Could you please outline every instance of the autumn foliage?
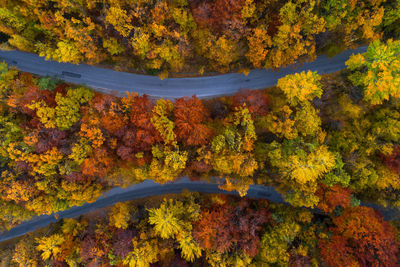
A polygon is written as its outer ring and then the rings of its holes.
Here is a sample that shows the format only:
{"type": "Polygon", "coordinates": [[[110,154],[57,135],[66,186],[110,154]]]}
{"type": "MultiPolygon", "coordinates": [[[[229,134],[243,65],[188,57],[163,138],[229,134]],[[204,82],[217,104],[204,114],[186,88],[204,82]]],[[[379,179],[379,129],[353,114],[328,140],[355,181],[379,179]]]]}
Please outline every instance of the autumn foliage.
{"type": "Polygon", "coordinates": [[[372,208],[364,207],[356,207],[354,208],[346,208],[341,215],[333,219],[335,226],[330,229],[333,233],[329,239],[320,241],[319,247],[323,258],[329,266],[347,265],[348,266],[373,266],[377,265],[388,266],[399,266],[399,257],[398,240],[395,239],[396,231],[393,226],[383,220],[382,216],[376,213],[372,208]]]}

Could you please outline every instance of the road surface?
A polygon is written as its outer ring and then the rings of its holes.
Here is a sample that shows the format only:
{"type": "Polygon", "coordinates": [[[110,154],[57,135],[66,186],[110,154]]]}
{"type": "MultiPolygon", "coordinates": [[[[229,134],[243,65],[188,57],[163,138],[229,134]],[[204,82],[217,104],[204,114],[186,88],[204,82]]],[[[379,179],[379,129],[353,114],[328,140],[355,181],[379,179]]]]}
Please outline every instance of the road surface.
{"type": "MultiPolygon", "coordinates": [[[[155,183],[151,180],[147,180],[142,183],[125,188],[114,188],[106,192],[94,203],[87,203],[81,206],[76,206],[64,211],[51,215],[43,215],[21,224],[13,228],[9,231],[0,234],[0,242],[8,240],[25,234],[46,226],[63,218],[73,218],[91,211],[113,205],[119,202],[166,194],[179,193],[184,189],[195,192],[208,193],[218,193],[234,195],[238,195],[236,191],[232,192],[222,190],[218,188],[218,184],[214,183],[208,183],[204,181],[191,181],[187,178],[183,178],[174,182],[163,185],[155,183]]],[[[246,197],[261,199],[266,199],[275,203],[285,203],[282,197],[273,187],[258,185],[251,185],[246,197]]],[[[393,220],[400,221],[400,212],[394,208],[384,208],[377,205],[366,203],[362,205],[370,206],[380,211],[387,220],[393,220]]]]}
{"type": "MultiPolygon", "coordinates": [[[[0,51],[0,57],[9,64],[17,66],[19,70],[42,75],[55,75],[64,80],[77,84],[84,84],[95,89],[108,92],[117,91],[121,95],[128,91],[137,92],[155,97],[176,98],[195,94],[201,98],[232,94],[239,89],[262,89],[276,84],[277,80],[285,75],[306,70],[316,71],[321,74],[337,71],[345,67],[345,62],[351,54],[365,52],[368,47],[361,47],[355,50],[347,50],[331,58],[321,55],[315,61],[299,66],[294,65],[277,71],[259,69],[251,71],[248,76],[235,73],[213,76],[189,78],[169,78],[161,80],[156,76],[141,75],[121,72],[91,66],[83,64],[77,65],[52,61],[47,61],[36,55],[18,51],[0,51]]],[[[110,206],[118,202],[171,193],[178,193],[185,189],[198,192],[211,193],[238,194],[234,192],[228,192],[219,189],[217,184],[208,183],[203,181],[189,181],[186,177],[173,183],[161,185],[149,180],[127,188],[114,188],[107,192],[95,202],[76,207],[57,213],[57,218],[53,215],[40,216],[13,228],[9,231],[0,234],[0,242],[26,234],[63,218],[72,218],[100,208],[110,206]]],[[[284,203],[282,196],[271,187],[258,185],[251,185],[247,197],[266,199],[276,203],[284,203]]],[[[386,219],[400,220],[399,212],[394,209],[387,209],[367,203],[367,205],[381,210],[386,219]]]]}
{"type": "MultiPolygon", "coordinates": [[[[63,218],[73,218],[97,209],[107,207],[119,202],[166,194],[179,193],[184,189],[188,189],[189,191],[207,193],[220,193],[238,195],[236,192],[230,192],[219,189],[218,184],[212,183],[208,183],[204,181],[191,181],[187,178],[183,178],[171,183],[163,185],[155,183],[151,180],[147,180],[142,183],[125,188],[114,188],[104,193],[95,203],[87,203],[81,206],[76,206],[64,211],[62,211],[52,215],[43,215],[21,224],[13,228],[9,231],[0,234],[0,242],[23,235],[27,233],[46,226],[63,218]]],[[[268,199],[276,203],[284,203],[283,199],[281,195],[275,191],[273,187],[251,185],[249,190],[247,196],[253,198],[268,199]]]]}
{"type": "Polygon", "coordinates": [[[306,70],[316,71],[321,74],[335,72],[341,69],[345,68],[345,62],[352,53],[361,53],[366,51],[367,45],[354,50],[347,50],[334,57],[330,58],[324,55],[319,56],[315,61],[299,65],[293,65],[286,68],[282,68],[277,71],[261,69],[252,70],[248,76],[238,73],[234,73],[212,76],[185,78],[168,78],[161,81],[157,76],[143,75],[115,71],[107,69],[91,66],[84,64],[76,65],[68,63],[60,63],[53,61],[46,61],[44,58],[34,54],[18,51],[0,51],[0,57],[7,63],[15,66],[22,71],[43,75],[57,76],[61,79],[76,84],[84,84],[97,90],[105,92],[117,91],[117,95],[123,95],[128,91],[151,96],[158,98],[167,98],[172,99],[196,94],[200,98],[213,97],[217,96],[234,94],[238,89],[261,89],[269,87],[276,84],[277,80],[285,75],[306,70]]]}

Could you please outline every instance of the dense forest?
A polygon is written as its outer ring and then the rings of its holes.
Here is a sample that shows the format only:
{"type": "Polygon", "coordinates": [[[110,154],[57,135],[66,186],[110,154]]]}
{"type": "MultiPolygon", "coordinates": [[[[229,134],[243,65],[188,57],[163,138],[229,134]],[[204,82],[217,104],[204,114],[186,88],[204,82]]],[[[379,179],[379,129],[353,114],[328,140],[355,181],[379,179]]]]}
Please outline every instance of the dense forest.
{"type": "Polygon", "coordinates": [[[266,201],[228,197],[224,195],[204,195],[186,192],[180,195],[171,196],[162,200],[152,199],[138,203],[126,202],[117,204],[108,209],[74,219],[65,219],[37,233],[30,234],[2,248],[0,263],[9,266],[110,266],[155,267],[214,266],[216,267],[279,266],[305,267],[310,266],[400,266],[398,231],[395,226],[387,222],[371,208],[347,204],[330,203],[335,212],[325,215],[316,215],[305,209],[270,203],[266,201]]]}
{"type": "Polygon", "coordinates": [[[223,177],[220,188],[231,191],[236,190],[243,197],[251,184],[272,185],[283,195],[286,201],[295,207],[317,207],[327,212],[332,211],[332,205],[357,203],[361,200],[400,207],[400,144],[400,41],[389,40],[386,44],[379,41],[372,42],[366,53],[354,55],[346,62],[347,69],[337,73],[321,76],[311,71],[288,75],[280,79],[275,87],[258,91],[242,90],[232,96],[203,100],[194,97],[186,97],[174,100],[160,99],[156,100],[133,93],[120,97],[95,92],[86,87],[69,85],[52,77],[35,77],[0,63],[0,162],[1,166],[0,189],[0,223],[7,229],[35,215],[46,214],[67,209],[72,206],[95,201],[105,190],[115,186],[127,186],[150,178],[159,184],[173,181],[185,175],[193,179],[209,179],[223,177]]]}
{"type": "Polygon", "coordinates": [[[336,53],[341,50],[379,39],[400,38],[400,0],[270,0],[138,0],[134,1],[122,0],[0,0],[0,31],[3,35],[3,47],[10,46],[25,51],[33,52],[50,59],[64,62],[114,65],[117,69],[132,70],[165,76],[170,72],[204,72],[214,71],[223,72],[251,68],[276,68],[304,60],[313,60],[318,52],[336,53]]]}

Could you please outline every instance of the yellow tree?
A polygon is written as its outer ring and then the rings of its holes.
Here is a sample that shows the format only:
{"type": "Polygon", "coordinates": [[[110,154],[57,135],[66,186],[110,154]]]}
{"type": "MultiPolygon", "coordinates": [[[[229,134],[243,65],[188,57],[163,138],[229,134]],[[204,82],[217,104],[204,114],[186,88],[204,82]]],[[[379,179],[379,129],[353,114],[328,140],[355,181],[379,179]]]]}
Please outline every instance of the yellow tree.
{"type": "Polygon", "coordinates": [[[55,258],[61,251],[60,245],[64,242],[64,237],[60,234],[55,234],[48,237],[44,237],[40,238],[37,239],[38,244],[36,248],[37,250],[42,252],[41,255],[42,259],[45,260],[49,259],[51,257],[55,258]]]}
{"type": "Polygon", "coordinates": [[[281,89],[284,93],[290,105],[295,106],[302,103],[313,100],[314,97],[321,97],[322,93],[322,87],[320,83],[321,77],[315,72],[310,71],[306,72],[302,71],[304,72],[299,73],[291,74],[279,79],[277,83],[277,87],[281,89]]]}
{"type": "Polygon", "coordinates": [[[117,202],[111,209],[110,213],[108,214],[109,218],[109,224],[114,227],[119,228],[125,229],[128,227],[128,223],[130,219],[131,215],[130,214],[130,208],[128,203],[124,202],[117,202]]]}
{"type": "Polygon", "coordinates": [[[134,267],[149,267],[153,263],[157,262],[158,250],[157,241],[137,240],[135,237],[132,241],[133,245],[133,249],[129,253],[122,261],[125,266],[134,267]]]}
{"type": "Polygon", "coordinates": [[[247,109],[245,105],[236,108],[234,113],[227,119],[227,125],[223,132],[212,139],[212,155],[211,159],[205,158],[206,163],[211,163],[214,169],[222,176],[226,179],[226,183],[222,188],[226,190],[237,190],[241,196],[246,195],[249,186],[252,182],[253,173],[258,169],[258,164],[256,161],[252,152],[256,138],[255,127],[252,117],[248,109],[247,109]]]}
{"type": "Polygon", "coordinates": [[[378,40],[370,44],[367,51],[362,54],[352,55],[346,63],[349,70],[354,72],[348,77],[355,85],[362,86],[364,90],[364,99],[372,104],[381,104],[390,97],[400,98],[400,41],[396,41],[388,40],[386,44],[385,44],[378,40]]]}

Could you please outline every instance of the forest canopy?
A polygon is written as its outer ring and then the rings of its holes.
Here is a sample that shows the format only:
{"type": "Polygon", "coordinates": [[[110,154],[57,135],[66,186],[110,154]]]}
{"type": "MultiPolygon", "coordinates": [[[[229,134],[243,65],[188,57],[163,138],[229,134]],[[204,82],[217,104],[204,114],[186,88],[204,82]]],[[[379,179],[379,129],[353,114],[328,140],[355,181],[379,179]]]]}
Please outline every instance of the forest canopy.
{"type": "Polygon", "coordinates": [[[349,68],[341,72],[322,76],[314,72],[305,72],[288,75],[280,79],[276,86],[263,90],[242,90],[231,96],[200,101],[196,96],[179,98],[173,101],[166,99],[153,99],[133,93],[120,97],[95,92],[86,87],[70,85],[48,77],[36,77],[8,67],[3,62],[0,66],[0,160],[1,166],[0,189],[0,221],[4,227],[9,228],[35,215],[48,214],[96,200],[104,191],[116,186],[127,186],[150,179],[158,183],[172,182],[184,176],[194,179],[216,179],[223,190],[236,191],[244,197],[251,184],[272,185],[279,191],[287,202],[296,207],[317,207],[328,213],[334,212],[336,204],[346,205],[363,201],[400,207],[399,153],[400,117],[398,94],[379,83],[384,83],[395,88],[399,80],[399,72],[391,66],[400,62],[399,41],[373,42],[366,53],[352,56],[347,63],[349,68]],[[368,82],[370,75],[376,75],[377,82],[372,84],[368,82]],[[372,95],[383,97],[370,99],[372,95]]]}
{"type": "Polygon", "coordinates": [[[318,52],[326,52],[331,55],[349,47],[353,47],[379,39],[400,38],[400,0],[381,0],[377,1],[359,0],[350,1],[344,0],[282,0],[167,0],[156,1],[97,0],[65,1],[2,0],[0,4],[0,31],[3,35],[3,42],[7,40],[7,45],[22,51],[34,52],[49,59],[65,62],[114,65],[119,69],[140,71],[165,76],[169,72],[195,72],[214,71],[223,72],[247,68],[276,68],[304,60],[313,60],[318,52]]]}
{"type": "Polygon", "coordinates": [[[329,216],[314,214],[305,209],[273,204],[265,200],[241,198],[223,195],[210,195],[185,192],[179,195],[146,199],[138,202],[123,202],[95,213],[88,214],[74,219],[65,219],[38,232],[29,234],[14,242],[1,252],[0,264],[17,266],[40,266],[44,265],[57,266],[136,266],[140,267],[161,266],[175,267],[198,266],[232,266],[236,267],[259,266],[394,266],[400,266],[398,229],[370,207],[345,205],[329,216]]]}

